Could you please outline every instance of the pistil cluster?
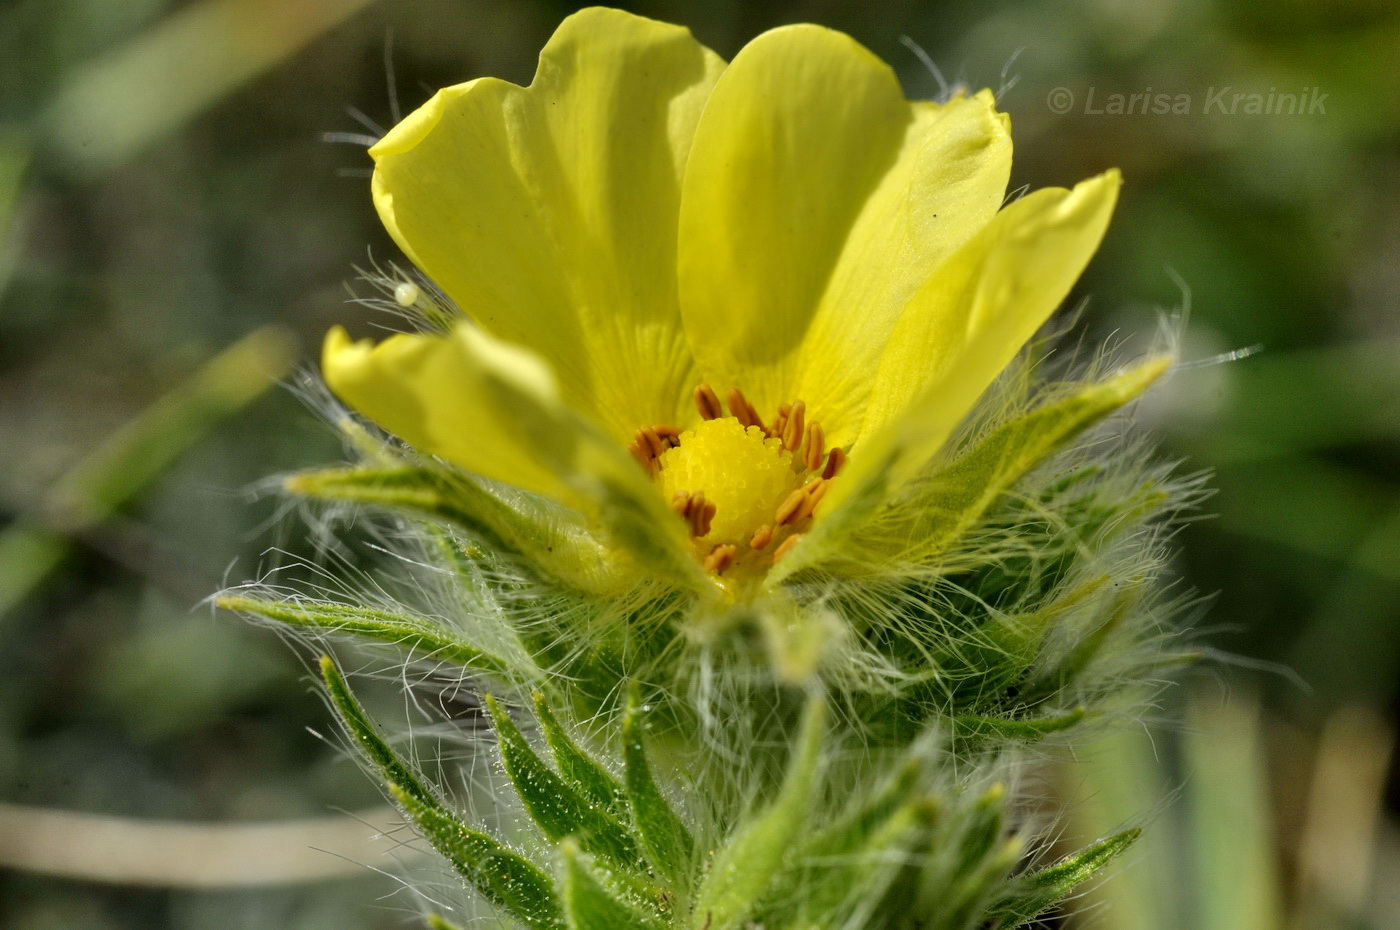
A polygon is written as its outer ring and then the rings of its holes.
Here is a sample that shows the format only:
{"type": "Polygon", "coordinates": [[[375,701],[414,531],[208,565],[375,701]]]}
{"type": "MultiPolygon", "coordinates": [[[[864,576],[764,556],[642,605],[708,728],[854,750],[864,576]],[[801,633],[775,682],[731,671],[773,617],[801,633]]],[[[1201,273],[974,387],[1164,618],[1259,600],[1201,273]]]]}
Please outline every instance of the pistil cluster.
{"type": "Polygon", "coordinates": [[[709,571],[722,575],[741,562],[761,568],[782,559],[802,537],[847,457],[841,447],[826,448],[824,430],[800,399],[780,407],[769,425],[738,387],[726,391],[727,406],[707,383],[695,387],[694,398],[701,421],[692,431],[661,423],[637,429],[628,449],[668,497],[673,510],[685,521],[700,560],[709,571]]]}

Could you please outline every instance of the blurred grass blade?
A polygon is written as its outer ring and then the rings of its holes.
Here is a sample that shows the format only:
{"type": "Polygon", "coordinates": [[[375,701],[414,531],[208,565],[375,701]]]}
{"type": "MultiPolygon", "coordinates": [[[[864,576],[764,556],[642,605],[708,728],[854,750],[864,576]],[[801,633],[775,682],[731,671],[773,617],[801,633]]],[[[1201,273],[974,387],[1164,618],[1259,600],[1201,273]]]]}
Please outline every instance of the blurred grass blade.
{"type": "Polygon", "coordinates": [[[584,863],[576,842],[567,840],[560,846],[565,860],[562,893],[564,912],[569,930],[661,930],[662,925],[638,913],[609,891],[584,863]]]}
{"type": "Polygon", "coordinates": [[[219,608],[272,620],[299,629],[318,633],[349,634],[427,654],[419,658],[441,659],[468,669],[505,675],[506,666],[498,659],[453,636],[450,631],[421,618],[380,609],[318,601],[279,601],[239,596],[220,596],[215,603],[219,608]]]}
{"type": "Polygon", "coordinates": [[[290,371],[295,355],[295,342],[282,327],[266,327],[250,333],[216,356],[114,433],[60,478],[44,499],[36,515],[22,518],[0,533],[0,618],[47,579],[70,549],[66,536],[92,530],[143,490],[221,421],[245,407],[290,371]]]}
{"type": "Polygon", "coordinates": [[[626,816],[627,800],[622,784],[608,772],[570,738],[549,707],[542,692],[535,692],[534,697],[534,710],[560,775],[588,799],[609,809],[619,816],[626,816]]]}
{"type": "Polygon", "coordinates": [[[321,671],[334,708],[351,737],[376,770],[402,808],[413,819],[433,846],[487,899],[509,911],[534,930],[557,930],[562,926],[551,880],[538,868],[490,836],[471,829],[457,820],[384,740],[350,690],[344,676],[328,657],[321,657],[321,671]]]}
{"type": "Polygon", "coordinates": [[[1037,871],[1026,877],[1027,890],[1003,906],[1001,926],[1009,927],[1022,926],[1040,915],[1070,894],[1076,887],[1097,873],[1110,862],[1131,847],[1141,834],[1139,829],[1131,829],[1104,839],[1066,857],[1053,865],[1037,871]]]}
{"type": "Polygon", "coordinates": [[[633,682],[629,687],[622,728],[625,788],[635,830],[647,859],[659,874],[677,886],[684,884],[694,853],[694,841],[684,824],[656,785],[647,758],[643,735],[642,707],[637,687],[633,682]]]}
{"type": "Polygon", "coordinates": [[[50,142],[62,161],[82,175],[94,175],[122,165],[143,150],[367,5],[371,0],[202,0],[179,8],[139,36],[76,71],[47,108],[42,121],[50,142]]]}
{"type": "Polygon", "coordinates": [[[619,821],[577,792],[540,759],[509,715],[492,696],[486,695],[485,702],[498,736],[501,758],[506,771],[531,818],[552,841],[574,836],[582,848],[624,866],[636,866],[636,849],[627,830],[619,821]]]}
{"type": "Polygon", "coordinates": [[[790,760],[787,775],[777,797],[767,809],[746,825],[716,854],[697,897],[692,924],[695,930],[737,930],[744,927],[753,910],[778,875],[794,841],[811,812],[816,783],[817,766],[826,723],[826,704],[823,698],[813,696],[805,708],[797,744],[790,760]]]}

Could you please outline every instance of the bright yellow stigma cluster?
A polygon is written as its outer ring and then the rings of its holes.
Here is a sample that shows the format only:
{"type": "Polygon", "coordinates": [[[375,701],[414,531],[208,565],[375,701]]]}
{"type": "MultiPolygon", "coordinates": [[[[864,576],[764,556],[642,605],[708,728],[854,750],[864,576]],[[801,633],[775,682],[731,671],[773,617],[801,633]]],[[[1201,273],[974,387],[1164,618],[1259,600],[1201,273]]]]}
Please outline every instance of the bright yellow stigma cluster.
{"type": "Polygon", "coordinates": [[[678,495],[700,492],[716,506],[708,533],[698,538],[707,543],[747,545],[757,528],[774,522],[775,509],[797,488],[799,479],[793,467],[793,455],[777,437],[769,437],[759,426],[744,426],[733,416],[703,421],[679,437],[679,445],[669,448],[659,457],[657,478],[660,490],[669,502],[678,495]]]}

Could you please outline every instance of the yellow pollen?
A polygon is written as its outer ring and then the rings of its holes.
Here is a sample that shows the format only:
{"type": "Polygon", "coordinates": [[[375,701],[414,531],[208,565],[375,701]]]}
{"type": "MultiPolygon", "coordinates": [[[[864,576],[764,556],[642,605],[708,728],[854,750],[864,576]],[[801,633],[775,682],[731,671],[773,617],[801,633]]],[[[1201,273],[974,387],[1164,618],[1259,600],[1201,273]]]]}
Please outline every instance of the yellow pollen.
{"type": "Polygon", "coordinates": [[[675,502],[703,494],[710,516],[707,527],[702,521],[692,522],[692,530],[703,528],[708,532],[695,534],[709,544],[747,546],[758,528],[773,522],[774,510],[798,488],[799,474],[794,470],[792,452],[784,449],[780,438],[770,438],[758,425],[744,426],[734,416],[704,420],[679,436],[678,445],[664,450],[657,460],[659,489],[666,499],[675,502]]]}

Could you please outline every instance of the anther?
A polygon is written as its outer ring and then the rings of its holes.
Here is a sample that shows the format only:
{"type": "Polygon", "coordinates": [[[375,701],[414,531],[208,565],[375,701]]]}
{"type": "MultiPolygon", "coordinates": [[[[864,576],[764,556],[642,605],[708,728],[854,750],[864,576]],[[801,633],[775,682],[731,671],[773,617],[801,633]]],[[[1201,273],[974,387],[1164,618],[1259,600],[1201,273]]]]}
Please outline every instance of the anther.
{"type": "Polygon", "coordinates": [[[786,420],[782,433],[783,446],[790,451],[796,450],[804,437],[804,427],[805,403],[800,400],[794,403],[786,420]]]}
{"type": "Polygon", "coordinates": [[[753,405],[747,401],[741,390],[737,387],[731,387],[727,393],[727,399],[730,412],[745,428],[756,426],[763,430],[764,425],[753,405]]]}
{"type": "Polygon", "coordinates": [[[789,494],[776,510],[774,521],[778,526],[794,523],[799,519],[795,516],[801,508],[808,495],[806,487],[795,490],[789,494]]]}
{"type": "Polygon", "coordinates": [[[788,404],[782,404],[780,406],[773,425],[768,435],[781,439],[783,435],[792,407],[788,404]]]}
{"type": "Polygon", "coordinates": [[[756,550],[760,550],[764,548],[772,541],[773,535],[773,529],[771,525],[765,524],[755,531],[751,537],[749,543],[750,548],[756,550]]]}
{"type": "Polygon", "coordinates": [[[826,465],[822,473],[822,477],[828,479],[835,477],[842,467],[846,459],[846,455],[840,447],[833,447],[828,454],[826,465]]]}
{"type": "Polygon", "coordinates": [[[657,466],[656,455],[653,451],[650,443],[646,437],[643,430],[639,429],[634,434],[633,441],[628,444],[628,449],[650,475],[654,475],[657,466]]]}
{"type": "Polygon", "coordinates": [[[707,384],[699,384],[694,391],[694,398],[701,417],[706,420],[718,419],[723,416],[723,410],[718,397],[712,388],[707,384]]]}
{"type": "Polygon", "coordinates": [[[791,521],[795,524],[812,515],[817,505],[825,495],[828,482],[824,479],[819,478],[802,489],[805,495],[791,521]]]}
{"type": "Polygon", "coordinates": [[[708,534],[714,517],[717,513],[717,506],[706,499],[703,492],[679,491],[672,498],[672,509],[688,523],[691,535],[698,538],[708,534]]]}
{"type": "Polygon", "coordinates": [[[824,433],[818,422],[814,421],[807,423],[804,445],[805,454],[804,461],[808,469],[814,471],[820,467],[823,459],[824,447],[824,433]]]}
{"type": "Polygon", "coordinates": [[[786,539],[773,553],[772,560],[775,564],[791,551],[803,537],[804,534],[794,534],[786,539]]]}
{"type": "Polygon", "coordinates": [[[654,427],[643,427],[637,431],[639,442],[644,443],[653,458],[658,457],[669,447],[662,440],[654,427]]]}
{"type": "Polygon", "coordinates": [[[722,573],[734,564],[738,549],[732,544],[718,545],[712,550],[705,560],[704,564],[705,568],[718,574],[722,573]]]}
{"type": "Polygon", "coordinates": [[[669,448],[679,446],[680,429],[669,425],[659,424],[651,428],[653,430],[664,445],[669,448]]]}

